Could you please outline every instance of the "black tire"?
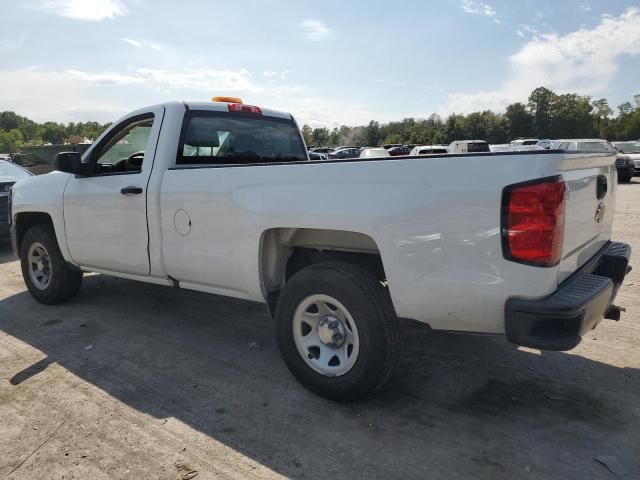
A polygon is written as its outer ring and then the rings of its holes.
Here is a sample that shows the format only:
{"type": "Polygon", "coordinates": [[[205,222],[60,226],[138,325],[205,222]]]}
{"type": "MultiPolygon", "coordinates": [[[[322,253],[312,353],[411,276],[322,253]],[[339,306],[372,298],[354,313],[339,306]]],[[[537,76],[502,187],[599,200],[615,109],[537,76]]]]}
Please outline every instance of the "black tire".
{"type": "Polygon", "coordinates": [[[81,271],[71,268],[64,259],[60,251],[54,231],[51,227],[44,225],[38,225],[31,228],[25,233],[20,246],[20,256],[23,279],[30,293],[38,302],[49,305],[65,302],[76,295],[81,286],[83,275],[81,271]],[[35,285],[30,276],[28,254],[33,243],[39,243],[45,248],[49,258],[49,266],[51,275],[47,288],[42,289],[35,285]]]}
{"type": "Polygon", "coordinates": [[[278,299],[275,316],[277,342],[286,365],[299,382],[312,392],[334,401],[354,401],[365,397],[381,387],[390,377],[398,359],[400,337],[399,324],[387,290],[372,274],[355,265],[341,262],[327,262],[311,265],[296,273],[285,285],[278,299]],[[303,300],[314,294],[330,295],[344,305],[355,321],[359,336],[360,350],[354,365],[350,370],[339,376],[328,376],[313,370],[302,357],[295,344],[293,329],[295,311],[303,300]]]}
{"type": "Polygon", "coordinates": [[[619,182],[622,183],[629,183],[631,180],[633,176],[634,175],[620,175],[619,178],[619,182]]]}

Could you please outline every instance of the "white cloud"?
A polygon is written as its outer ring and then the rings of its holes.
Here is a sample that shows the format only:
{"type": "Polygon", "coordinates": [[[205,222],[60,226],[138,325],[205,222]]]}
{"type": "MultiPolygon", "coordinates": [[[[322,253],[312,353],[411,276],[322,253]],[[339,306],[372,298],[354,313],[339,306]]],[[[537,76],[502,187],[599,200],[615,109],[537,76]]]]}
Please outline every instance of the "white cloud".
{"type": "Polygon", "coordinates": [[[0,48],[12,49],[16,49],[22,46],[26,40],[27,36],[24,32],[16,36],[6,36],[0,37],[0,48]]]}
{"type": "Polygon", "coordinates": [[[284,70],[279,72],[277,71],[264,70],[263,72],[263,76],[271,81],[273,81],[277,79],[285,80],[286,79],[289,72],[289,70],[284,70]]]}
{"type": "Polygon", "coordinates": [[[273,83],[264,76],[263,84],[255,82],[247,70],[226,70],[188,69],[174,70],[132,68],[122,72],[69,70],[49,71],[36,67],[17,70],[0,70],[0,103],[4,109],[11,110],[38,121],[80,121],[93,120],[103,122],[112,121],[134,109],[161,102],[181,99],[206,101],[216,94],[232,94],[240,96],[248,103],[292,112],[301,125],[307,123],[314,126],[362,125],[374,118],[384,122],[398,117],[394,113],[374,110],[369,106],[335,96],[326,96],[305,85],[295,85],[281,81],[273,83]]]}
{"type": "Polygon", "coordinates": [[[640,8],[630,8],[618,17],[603,16],[600,23],[592,29],[584,27],[563,36],[555,34],[537,34],[509,59],[509,73],[506,80],[500,88],[491,91],[463,92],[450,94],[447,101],[438,111],[446,113],[454,112],[461,113],[484,109],[502,110],[512,101],[525,101],[532,90],[541,85],[559,92],[575,92],[583,94],[596,95],[604,93],[614,80],[618,70],[617,59],[623,55],[640,55],[640,8]]]}
{"type": "Polygon", "coordinates": [[[519,36],[523,38],[527,36],[528,35],[534,36],[538,34],[539,33],[538,29],[531,25],[525,24],[520,24],[517,29],[516,32],[519,36]]]}
{"type": "Polygon", "coordinates": [[[327,39],[331,35],[331,31],[322,21],[314,19],[309,19],[304,21],[299,25],[305,30],[305,36],[308,40],[317,41],[321,41],[327,39]]]}
{"type": "Polygon", "coordinates": [[[128,14],[128,10],[125,4],[120,0],[37,0],[35,7],[37,10],[63,17],[80,20],[93,21],[100,21],[106,19],[110,19],[128,14]]]}
{"type": "Polygon", "coordinates": [[[128,38],[122,38],[123,41],[137,48],[142,48],[143,46],[141,42],[140,41],[128,38]]]}
{"type": "Polygon", "coordinates": [[[265,88],[254,83],[247,70],[182,69],[177,71],[157,69],[132,68],[123,72],[104,71],[92,72],[77,70],[49,71],[36,67],[17,70],[0,70],[0,106],[37,120],[73,121],[86,120],[111,121],[131,110],[155,103],[183,98],[206,100],[217,94],[229,93],[246,95],[263,93],[265,88]]]}
{"type": "Polygon", "coordinates": [[[462,0],[462,7],[464,11],[471,14],[484,15],[490,17],[496,17],[496,11],[491,5],[473,0],[462,0]]]}
{"type": "Polygon", "coordinates": [[[103,122],[112,120],[129,110],[126,106],[117,103],[116,99],[104,99],[99,95],[94,95],[86,82],[78,76],[65,72],[44,71],[34,67],[11,71],[0,71],[0,103],[5,109],[14,111],[38,121],[46,121],[50,120],[61,121],[93,120],[103,122]]]}
{"type": "Polygon", "coordinates": [[[146,40],[139,40],[125,37],[121,40],[134,47],[142,49],[146,48],[161,52],[165,49],[158,43],[152,41],[146,40]]]}

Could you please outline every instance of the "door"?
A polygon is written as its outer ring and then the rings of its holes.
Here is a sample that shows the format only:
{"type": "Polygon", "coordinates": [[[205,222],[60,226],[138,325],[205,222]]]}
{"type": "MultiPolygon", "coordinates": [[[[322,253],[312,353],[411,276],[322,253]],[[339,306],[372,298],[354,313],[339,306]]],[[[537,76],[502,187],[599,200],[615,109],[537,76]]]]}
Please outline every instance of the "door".
{"type": "Polygon", "coordinates": [[[146,208],[148,183],[153,163],[164,107],[157,107],[128,117],[109,130],[87,154],[83,161],[87,163],[88,175],[72,177],[67,184],[64,195],[64,215],[67,243],[72,259],[80,266],[138,275],[149,275],[148,233],[146,208]]]}

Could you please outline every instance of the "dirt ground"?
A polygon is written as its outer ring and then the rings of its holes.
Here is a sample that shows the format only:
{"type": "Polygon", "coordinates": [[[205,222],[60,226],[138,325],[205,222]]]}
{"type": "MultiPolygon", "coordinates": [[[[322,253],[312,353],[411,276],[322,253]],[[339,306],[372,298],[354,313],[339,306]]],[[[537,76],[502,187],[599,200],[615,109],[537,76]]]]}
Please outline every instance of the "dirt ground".
{"type": "Polygon", "coordinates": [[[278,477],[351,479],[358,478],[535,479],[640,479],[640,185],[639,180],[619,187],[614,238],[631,243],[635,250],[632,262],[638,267],[627,278],[616,302],[628,309],[621,322],[605,321],[569,354],[515,348],[500,337],[456,335],[430,332],[419,324],[404,323],[405,347],[395,376],[381,393],[366,402],[348,405],[331,403],[306,392],[289,374],[279,356],[273,335],[272,322],[262,305],[94,275],[87,277],[78,298],[65,306],[43,307],[29,297],[7,243],[0,244],[0,474],[1,478],[60,479],[136,478],[151,479],[274,478],[278,477]]]}

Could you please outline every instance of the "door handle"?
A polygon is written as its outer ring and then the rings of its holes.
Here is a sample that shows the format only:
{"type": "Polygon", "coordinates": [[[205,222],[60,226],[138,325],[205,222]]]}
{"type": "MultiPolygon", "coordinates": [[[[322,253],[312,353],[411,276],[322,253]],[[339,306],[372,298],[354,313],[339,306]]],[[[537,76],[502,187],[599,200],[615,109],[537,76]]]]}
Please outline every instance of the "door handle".
{"type": "Polygon", "coordinates": [[[121,194],[126,195],[136,195],[140,194],[144,191],[141,187],[129,186],[121,189],[121,194]]]}

